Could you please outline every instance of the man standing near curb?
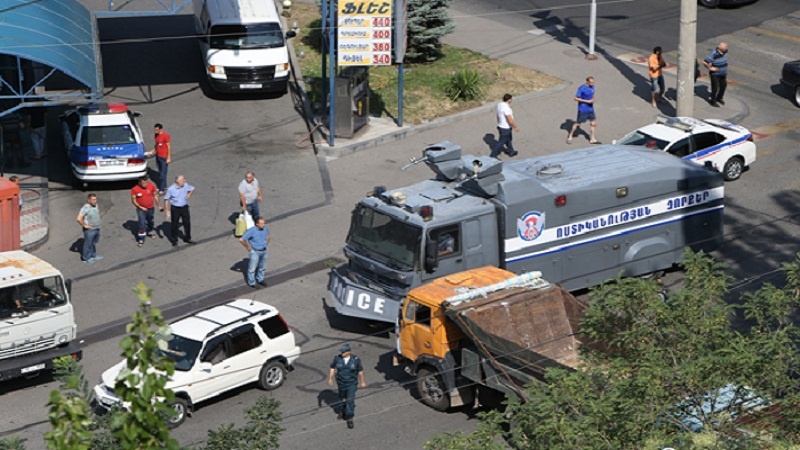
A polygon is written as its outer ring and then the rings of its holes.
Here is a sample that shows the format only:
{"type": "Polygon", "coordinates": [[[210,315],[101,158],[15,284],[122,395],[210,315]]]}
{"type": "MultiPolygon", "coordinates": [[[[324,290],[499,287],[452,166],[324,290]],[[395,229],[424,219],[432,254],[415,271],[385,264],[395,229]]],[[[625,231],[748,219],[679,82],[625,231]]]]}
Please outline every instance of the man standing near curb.
{"type": "Polygon", "coordinates": [[[87,197],[87,202],[81,209],[77,217],[77,222],[82,226],[84,239],[81,253],[82,261],[89,264],[93,264],[97,260],[104,258],[96,253],[96,245],[99,241],[100,235],[101,220],[99,210],[97,206],[97,195],[91,192],[87,197]]]}
{"type": "Polygon", "coordinates": [[[191,237],[191,222],[188,202],[193,193],[195,188],[186,182],[184,175],[178,175],[175,180],[175,183],[168,188],[164,200],[164,208],[166,212],[166,217],[171,220],[171,242],[173,247],[178,246],[178,227],[179,221],[182,221],[184,230],[184,242],[191,244],[196,244],[191,237]]]}
{"type": "Polygon", "coordinates": [[[163,125],[159,123],[154,124],[155,140],[154,148],[149,153],[150,156],[155,155],[159,176],[159,181],[158,194],[163,195],[166,189],[167,178],[168,174],[168,166],[171,162],[171,136],[163,130],[163,125]]]}
{"type": "Polygon", "coordinates": [[[513,116],[513,112],[510,106],[513,96],[507,92],[503,97],[501,102],[498,103],[496,112],[497,116],[498,142],[490,154],[490,157],[497,158],[502,149],[509,157],[517,156],[518,152],[514,150],[512,142],[513,137],[512,128],[515,132],[519,132],[519,129],[515,123],[513,116]]]}
{"type": "Polygon", "coordinates": [[[658,46],[653,49],[653,54],[649,57],[648,62],[652,96],[651,94],[652,107],[657,109],[657,101],[662,103],[665,90],[665,85],[662,70],[666,65],[662,55],[662,48],[658,46]]]}
{"type": "Polygon", "coordinates": [[[147,176],[143,176],[131,190],[131,196],[132,202],[136,208],[138,222],[137,239],[137,243],[139,247],[143,246],[147,235],[154,239],[156,236],[154,226],[154,207],[157,203],[160,211],[164,211],[158,196],[155,185],[151,182],[149,182],[147,176]]]}
{"type": "Polygon", "coordinates": [[[355,403],[355,395],[360,380],[360,387],[365,388],[366,384],[363,372],[363,367],[359,358],[351,353],[351,345],[345,342],[340,349],[340,354],[336,356],[330,366],[328,381],[328,385],[333,385],[334,376],[335,374],[338,390],[342,418],[347,421],[347,426],[351,429],[355,427],[353,422],[355,403]]]}
{"type": "Polygon", "coordinates": [[[709,74],[711,86],[711,94],[709,100],[709,104],[714,107],[718,107],[725,104],[723,99],[727,85],[727,79],[728,61],[727,57],[728,49],[728,45],[724,42],[720,42],[716,49],[707,56],[703,62],[704,66],[709,70],[709,74]]]}
{"type": "Polygon", "coordinates": [[[256,282],[262,286],[266,286],[265,275],[265,269],[268,253],[268,246],[270,239],[270,234],[269,230],[266,226],[266,220],[262,217],[255,218],[255,225],[247,230],[243,236],[239,239],[243,246],[248,250],[250,255],[247,273],[247,285],[253,288],[257,288],[256,282]]]}

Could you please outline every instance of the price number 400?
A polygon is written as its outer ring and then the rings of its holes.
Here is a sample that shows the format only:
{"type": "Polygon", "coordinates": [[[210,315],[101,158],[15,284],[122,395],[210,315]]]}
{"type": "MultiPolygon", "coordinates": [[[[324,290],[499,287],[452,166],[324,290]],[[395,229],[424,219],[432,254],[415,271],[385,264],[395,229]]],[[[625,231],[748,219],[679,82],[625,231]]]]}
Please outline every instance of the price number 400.
{"type": "Polygon", "coordinates": [[[379,29],[373,31],[373,38],[376,39],[389,39],[391,36],[391,31],[387,29],[379,29]]]}

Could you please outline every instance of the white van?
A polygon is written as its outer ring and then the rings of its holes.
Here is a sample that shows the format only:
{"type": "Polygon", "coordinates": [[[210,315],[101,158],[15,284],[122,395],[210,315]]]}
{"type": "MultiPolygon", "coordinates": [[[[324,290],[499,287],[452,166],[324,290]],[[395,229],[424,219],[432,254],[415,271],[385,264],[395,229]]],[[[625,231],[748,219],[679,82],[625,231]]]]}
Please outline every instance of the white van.
{"type": "Polygon", "coordinates": [[[290,73],[290,65],[286,39],[295,36],[295,31],[285,32],[274,0],[193,0],[195,15],[195,25],[208,78],[212,89],[219,92],[287,92],[290,73]]]}

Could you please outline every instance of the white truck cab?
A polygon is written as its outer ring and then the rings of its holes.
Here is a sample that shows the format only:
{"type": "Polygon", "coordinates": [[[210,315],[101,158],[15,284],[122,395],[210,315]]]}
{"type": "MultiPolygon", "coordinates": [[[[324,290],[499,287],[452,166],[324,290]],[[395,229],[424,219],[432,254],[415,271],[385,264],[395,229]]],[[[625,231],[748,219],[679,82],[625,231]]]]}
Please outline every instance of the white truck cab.
{"type": "Polygon", "coordinates": [[[216,91],[228,93],[245,92],[287,92],[290,73],[290,64],[288,51],[286,45],[286,38],[295,37],[295,31],[284,32],[283,24],[274,0],[193,0],[195,15],[195,26],[210,86],[216,91]]]}
{"type": "Polygon", "coordinates": [[[72,305],[69,297],[71,282],[65,281],[61,272],[48,263],[24,251],[0,252],[0,382],[21,376],[31,376],[52,368],[54,359],[67,355],[80,360],[83,352],[72,344],[76,336],[76,327],[72,305]]]}

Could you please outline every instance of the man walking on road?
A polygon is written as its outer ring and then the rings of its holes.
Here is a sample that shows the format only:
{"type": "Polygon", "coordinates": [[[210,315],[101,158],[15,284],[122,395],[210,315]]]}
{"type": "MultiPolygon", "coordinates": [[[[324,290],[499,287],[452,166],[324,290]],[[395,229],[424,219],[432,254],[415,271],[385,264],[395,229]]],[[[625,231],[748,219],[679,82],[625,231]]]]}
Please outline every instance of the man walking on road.
{"type": "Polygon", "coordinates": [[[252,171],[248,171],[246,174],[245,179],[240,182],[238,189],[242,210],[248,212],[254,221],[261,216],[260,212],[259,203],[262,202],[262,192],[258,181],[252,171]]]}
{"type": "Polygon", "coordinates": [[[709,74],[711,86],[711,94],[709,100],[709,104],[714,107],[718,107],[725,104],[723,99],[727,85],[728,58],[727,60],[728,46],[725,42],[720,42],[716,49],[707,56],[703,62],[704,66],[709,70],[709,74]]]}
{"type": "Polygon", "coordinates": [[[156,236],[154,226],[154,207],[157,203],[160,212],[164,210],[160,202],[155,185],[151,182],[149,182],[147,176],[145,176],[139,179],[138,184],[131,189],[131,196],[132,202],[136,208],[138,222],[137,243],[139,247],[143,246],[147,235],[154,239],[156,236]]]}
{"type": "Polygon", "coordinates": [[[178,245],[178,231],[179,221],[182,221],[184,230],[184,242],[191,244],[196,244],[191,237],[191,222],[188,201],[193,193],[195,188],[191,185],[187,183],[183,175],[178,175],[175,180],[175,183],[168,188],[164,200],[164,208],[166,211],[166,217],[171,220],[171,242],[173,247],[178,245]]]}
{"type": "Polygon", "coordinates": [[[662,55],[662,48],[658,46],[654,48],[654,49],[648,60],[649,71],[652,96],[651,94],[652,107],[657,109],[657,102],[663,102],[664,100],[665,85],[662,70],[666,65],[662,55]]]}
{"type": "Polygon", "coordinates": [[[491,157],[496,158],[502,150],[510,157],[516,156],[518,152],[513,148],[512,139],[513,139],[512,128],[516,132],[520,132],[513,118],[513,112],[510,106],[513,96],[507,92],[503,97],[501,102],[498,103],[496,113],[497,117],[498,141],[496,145],[490,154],[491,157]]]}
{"type": "Polygon", "coordinates": [[[270,239],[270,234],[269,230],[266,226],[266,220],[262,217],[255,218],[255,225],[247,230],[243,236],[239,239],[242,244],[249,252],[249,262],[247,274],[247,285],[253,288],[257,288],[256,282],[262,286],[266,286],[265,275],[265,269],[268,253],[268,246],[270,239]]]}
{"type": "Polygon", "coordinates": [[[87,197],[87,203],[82,207],[77,216],[77,222],[82,226],[84,239],[81,253],[82,261],[86,263],[91,264],[98,260],[104,258],[96,253],[96,246],[100,238],[100,234],[101,220],[99,210],[97,206],[97,195],[91,192],[87,197]]]}
{"type": "Polygon", "coordinates": [[[332,386],[335,374],[338,390],[338,395],[340,402],[340,410],[343,419],[347,421],[347,426],[351,429],[355,427],[353,422],[355,403],[355,394],[360,380],[360,387],[365,389],[366,385],[363,371],[363,367],[358,356],[351,354],[351,345],[345,342],[340,349],[340,354],[336,356],[330,366],[328,384],[332,386]]]}
{"type": "Polygon", "coordinates": [[[167,178],[168,174],[168,166],[171,162],[171,138],[169,134],[163,130],[163,125],[159,123],[154,124],[155,139],[155,143],[154,147],[149,154],[151,156],[155,155],[159,176],[158,194],[163,195],[166,189],[167,178]]]}
{"type": "Polygon", "coordinates": [[[594,77],[588,76],[586,80],[585,84],[581,85],[578,90],[574,99],[578,104],[578,111],[576,121],[573,125],[569,133],[566,143],[571,144],[574,133],[579,128],[580,124],[588,120],[590,124],[590,144],[601,144],[596,140],[595,133],[597,123],[594,108],[594,81],[594,77]]]}

